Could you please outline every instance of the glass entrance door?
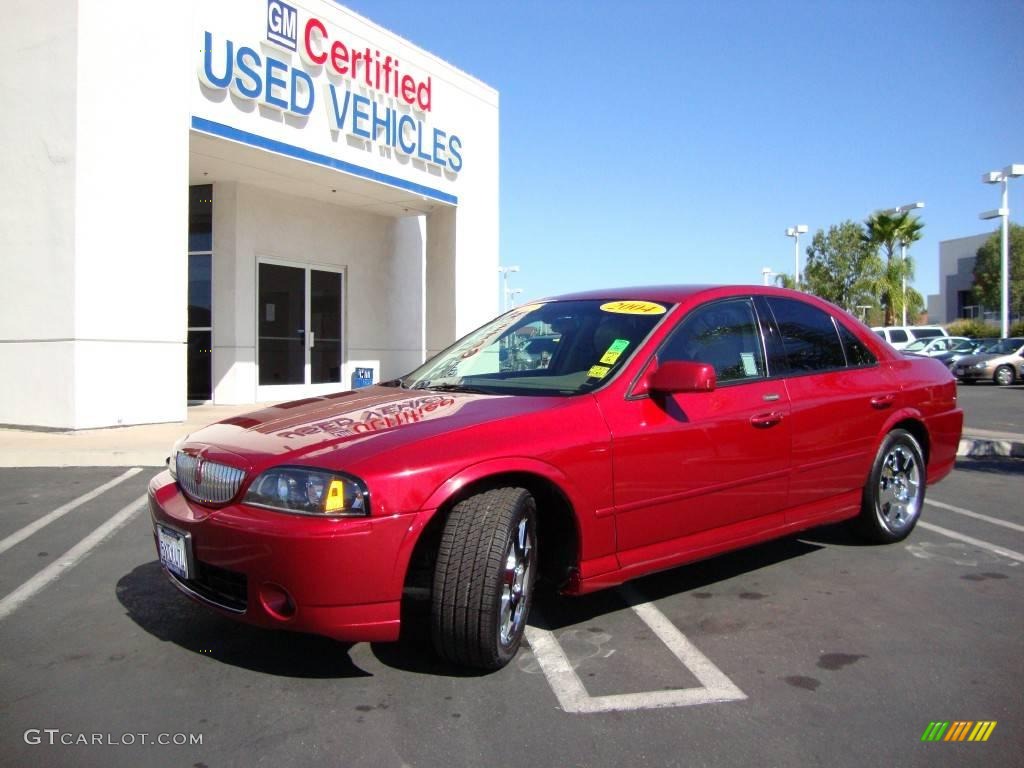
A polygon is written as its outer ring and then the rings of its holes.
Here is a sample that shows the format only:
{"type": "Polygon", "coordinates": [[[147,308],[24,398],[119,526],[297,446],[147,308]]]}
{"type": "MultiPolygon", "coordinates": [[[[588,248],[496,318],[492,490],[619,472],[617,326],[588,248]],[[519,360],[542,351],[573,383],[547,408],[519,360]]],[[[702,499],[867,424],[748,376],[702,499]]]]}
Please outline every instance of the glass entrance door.
{"type": "MultiPolygon", "coordinates": [[[[260,261],[258,268],[258,381],[260,387],[307,385],[336,385],[342,381],[342,330],[343,272],[260,261]]],[[[261,399],[300,394],[296,392],[277,393],[263,391],[261,399]]]]}
{"type": "Polygon", "coordinates": [[[341,334],[342,324],[341,310],[342,296],[342,273],[311,269],[310,274],[310,327],[312,335],[310,347],[311,384],[341,382],[342,342],[341,334]]]}

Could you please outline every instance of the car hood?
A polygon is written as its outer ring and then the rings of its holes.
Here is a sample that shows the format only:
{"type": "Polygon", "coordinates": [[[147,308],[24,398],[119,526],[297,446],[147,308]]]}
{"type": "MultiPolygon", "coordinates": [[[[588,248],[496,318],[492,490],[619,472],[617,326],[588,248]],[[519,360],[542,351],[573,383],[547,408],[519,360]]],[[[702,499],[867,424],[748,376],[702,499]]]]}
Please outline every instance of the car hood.
{"type": "Polygon", "coordinates": [[[351,450],[350,458],[395,448],[445,432],[452,432],[481,424],[555,408],[573,398],[486,395],[373,386],[363,389],[280,404],[215,423],[190,434],[181,445],[208,458],[250,470],[285,461],[295,461],[328,451],[351,450]]]}

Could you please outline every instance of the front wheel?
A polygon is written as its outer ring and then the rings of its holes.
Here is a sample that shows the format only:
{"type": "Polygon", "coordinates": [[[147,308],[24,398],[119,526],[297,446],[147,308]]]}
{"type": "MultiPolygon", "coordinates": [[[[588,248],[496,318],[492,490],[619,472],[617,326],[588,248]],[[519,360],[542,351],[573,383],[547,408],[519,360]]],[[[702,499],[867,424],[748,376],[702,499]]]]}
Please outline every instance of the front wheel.
{"type": "Polygon", "coordinates": [[[537,567],[536,504],[531,494],[523,488],[505,487],[479,493],[456,504],[449,515],[440,542],[434,576],[432,600],[432,631],[435,648],[441,656],[457,664],[491,670],[502,668],[514,657],[521,643],[531,603],[537,567]]]}
{"type": "Polygon", "coordinates": [[[1015,379],[1014,371],[1012,367],[1008,365],[1002,365],[997,368],[994,375],[994,380],[997,385],[1006,386],[1013,384],[1015,379]]]}
{"type": "Polygon", "coordinates": [[[903,429],[895,429],[886,436],[879,449],[863,491],[861,512],[858,521],[861,532],[870,540],[881,543],[891,543],[905,539],[913,529],[920,515],[925,495],[926,479],[926,467],[919,444],[912,434],[903,429]]]}

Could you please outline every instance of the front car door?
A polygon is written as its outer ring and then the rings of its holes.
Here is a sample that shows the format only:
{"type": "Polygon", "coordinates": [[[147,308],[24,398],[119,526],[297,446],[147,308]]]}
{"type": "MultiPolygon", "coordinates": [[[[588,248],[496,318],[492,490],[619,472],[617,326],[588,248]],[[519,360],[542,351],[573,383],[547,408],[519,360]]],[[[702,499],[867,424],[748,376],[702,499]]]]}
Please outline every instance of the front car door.
{"type": "Polygon", "coordinates": [[[620,567],[644,569],[667,565],[782,524],[787,494],[790,448],[789,405],[783,382],[768,379],[764,344],[753,300],[746,296],[708,302],[689,312],[662,344],[652,365],[675,360],[701,361],[715,366],[717,387],[709,392],[631,396],[605,413],[612,436],[615,507],[620,567]]]}

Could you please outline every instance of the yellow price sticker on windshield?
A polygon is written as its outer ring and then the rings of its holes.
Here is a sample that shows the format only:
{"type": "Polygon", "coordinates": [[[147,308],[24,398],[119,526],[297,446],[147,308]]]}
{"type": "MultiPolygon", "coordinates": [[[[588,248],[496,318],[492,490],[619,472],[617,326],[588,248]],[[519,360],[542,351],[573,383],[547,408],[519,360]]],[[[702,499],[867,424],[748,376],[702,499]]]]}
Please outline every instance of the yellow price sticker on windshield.
{"type": "Polygon", "coordinates": [[[639,301],[621,300],[603,304],[599,307],[602,311],[621,314],[646,315],[656,315],[663,314],[667,311],[665,307],[657,303],[646,301],[639,301]]]}
{"type": "Polygon", "coordinates": [[[594,365],[588,370],[588,378],[602,378],[606,376],[610,370],[610,368],[602,365],[594,365]]]}

